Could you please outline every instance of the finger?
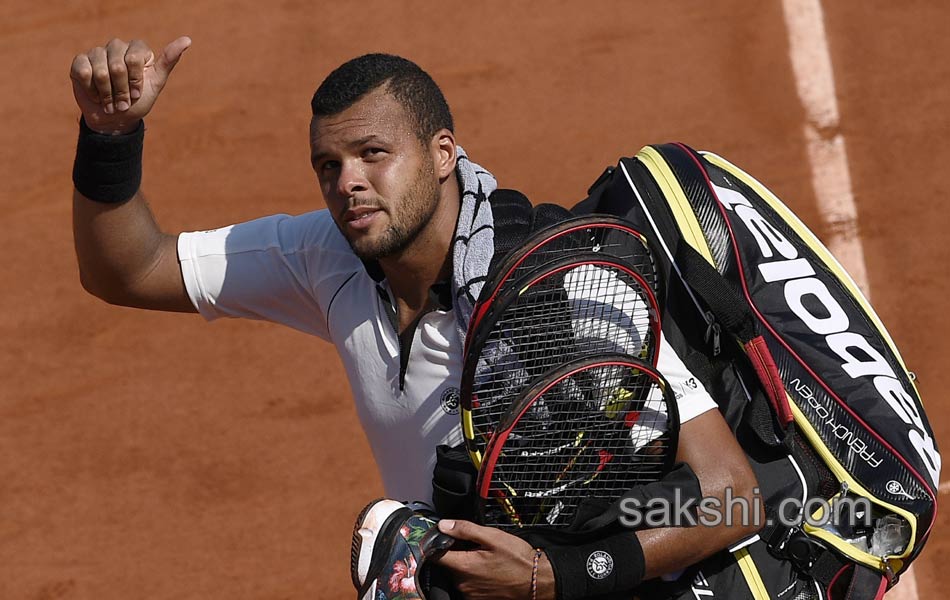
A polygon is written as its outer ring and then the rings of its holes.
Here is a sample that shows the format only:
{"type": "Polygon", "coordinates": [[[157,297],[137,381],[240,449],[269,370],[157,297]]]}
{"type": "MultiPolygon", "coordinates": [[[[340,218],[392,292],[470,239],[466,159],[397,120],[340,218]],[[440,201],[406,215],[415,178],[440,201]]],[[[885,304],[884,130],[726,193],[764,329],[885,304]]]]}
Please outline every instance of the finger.
{"type": "Polygon", "coordinates": [[[79,90],[94,103],[99,103],[99,96],[93,84],[93,70],[89,57],[85,54],[80,54],[73,58],[70,71],[70,77],[79,90]]]}
{"type": "Polygon", "coordinates": [[[128,71],[129,91],[130,97],[133,102],[141,96],[143,88],[144,78],[144,71],[145,65],[151,61],[153,57],[152,51],[144,41],[140,40],[132,40],[129,44],[128,48],[125,54],[125,64],[128,71]]]}
{"type": "Polygon", "coordinates": [[[458,520],[442,519],[438,524],[440,531],[457,539],[473,542],[482,547],[489,548],[494,547],[499,531],[493,528],[483,527],[471,522],[462,520],[458,520]]]}
{"type": "Polygon", "coordinates": [[[155,61],[155,69],[157,74],[163,83],[179,61],[182,55],[190,46],[192,42],[190,38],[186,36],[182,36],[168,44],[162,51],[155,61]]]}
{"type": "Polygon", "coordinates": [[[472,561],[473,559],[471,551],[456,551],[450,550],[434,560],[434,562],[456,574],[469,573],[472,569],[472,561]]]}
{"type": "Polygon", "coordinates": [[[116,111],[123,112],[131,106],[131,100],[129,88],[128,72],[125,61],[125,55],[129,44],[120,39],[115,38],[107,44],[106,49],[114,104],[116,111]]]}
{"type": "Polygon", "coordinates": [[[101,47],[96,47],[89,52],[88,55],[92,68],[92,78],[94,86],[99,98],[99,102],[103,109],[108,114],[112,114],[114,111],[111,82],[107,60],[107,53],[105,48],[101,47]]]}

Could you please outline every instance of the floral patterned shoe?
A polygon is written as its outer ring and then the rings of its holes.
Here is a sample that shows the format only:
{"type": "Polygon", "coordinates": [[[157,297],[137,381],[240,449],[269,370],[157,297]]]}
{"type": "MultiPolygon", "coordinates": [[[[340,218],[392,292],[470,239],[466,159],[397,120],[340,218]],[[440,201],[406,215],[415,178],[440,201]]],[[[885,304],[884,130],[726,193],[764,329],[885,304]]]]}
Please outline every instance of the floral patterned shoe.
{"type": "Polygon", "coordinates": [[[354,528],[351,552],[351,575],[354,586],[358,591],[358,600],[425,600],[428,589],[428,570],[424,562],[443,554],[454,540],[450,537],[440,533],[435,526],[438,520],[431,510],[388,499],[377,499],[367,505],[358,516],[354,528]]]}

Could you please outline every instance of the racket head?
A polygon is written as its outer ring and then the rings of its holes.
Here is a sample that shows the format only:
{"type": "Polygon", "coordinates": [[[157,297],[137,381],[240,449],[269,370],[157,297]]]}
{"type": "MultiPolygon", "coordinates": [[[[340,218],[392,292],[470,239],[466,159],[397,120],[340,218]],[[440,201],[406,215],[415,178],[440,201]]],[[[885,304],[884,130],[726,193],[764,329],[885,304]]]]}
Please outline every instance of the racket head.
{"type": "Polygon", "coordinates": [[[659,288],[659,277],[656,265],[644,235],[633,228],[629,222],[611,215],[593,214],[568,219],[534,233],[519,246],[510,252],[488,275],[473,309],[466,339],[466,348],[474,330],[478,328],[485,311],[491,306],[504,285],[522,278],[529,273],[570,255],[588,252],[594,252],[626,262],[641,274],[657,296],[659,288]]]}
{"type": "Polygon", "coordinates": [[[463,433],[474,465],[479,468],[487,444],[507,407],[537,378],[577,357],[608,353],[630,354],[655,364],[659,353],[660,311],[654,294],[645,278],[629,264],[599,253],[581,253],[556,260],[525,274],[500,291],[473,336],[463,366],[460,409],[463,433]]]}
{"type": "Polygon", "coordinates": [[[679,414],[673,390],[653,365],[629,355],[609,354],[573,360],[538,380],[509,407],[486,449],[477,484],[481,524],[507,529],[534,528],[564,528],[571,524],[582,502],[589,498],[615,502],[627,489],[661,479],[673,466],[679,439],[679,414]]]}

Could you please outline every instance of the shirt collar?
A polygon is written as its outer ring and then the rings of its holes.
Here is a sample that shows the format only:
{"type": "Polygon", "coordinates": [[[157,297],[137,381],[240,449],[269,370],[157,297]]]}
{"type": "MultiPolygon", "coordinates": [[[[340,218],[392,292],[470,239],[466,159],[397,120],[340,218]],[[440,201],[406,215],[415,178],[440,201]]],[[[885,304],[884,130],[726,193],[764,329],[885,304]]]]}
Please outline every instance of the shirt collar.
{"type": "Polygon", "coordinates": [[[377,261],[373,260],[361,260],[367,272],[374,281],[378,284],[382,283],[385,279],[385,275],[381,267],[377,261]]]}
{"type": "MultiPolygon", "coordinates": [[[[439,310],[446,311],[453,309],[451,283],[446,280],[435,282],[429,289],[428,294],[431,304],[439,310]]],[[[385,293],[383,286],[385,279],[385,275],[381,267],[377,261],[373,260],[363,260],[363,264],[369,276],[373,279],[377,286],[385,293]]]]}

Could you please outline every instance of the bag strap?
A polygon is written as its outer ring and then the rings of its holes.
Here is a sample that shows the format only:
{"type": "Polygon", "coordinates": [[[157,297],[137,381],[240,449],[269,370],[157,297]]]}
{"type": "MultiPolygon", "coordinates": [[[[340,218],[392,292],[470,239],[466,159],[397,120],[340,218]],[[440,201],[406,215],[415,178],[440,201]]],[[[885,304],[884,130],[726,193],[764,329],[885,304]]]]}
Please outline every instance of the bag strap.
{"type": "Polygon", "coordinates": [[[808,573],[822,586],[826,593],[827,600],[882,600],[888,587],[889,580],[887,575],[861,564],[846,560],[833,552],[825,549],[808,573]]]}
{"type": "Polygon", "coordinates": [[[497,263],[509,252],[522,242],[532,222],[533,207],[525,195],[517,191],[508,189],[496,189],[489,197],[492,212],[494,235],[494,253],[490,263],[489,272],[494,269],[497,263]]]}
{"type": "Polygon", "coordinates": [[[564,220],[573,216],[569,210],[554,204],[540,204],[534,207],[523,193],[515,190],[498,188],[488,197],[492,211],[494,235],[494,253],[490,263],[489,271],[493,269],[510,251],[519,246],[531,233],[564,220]]]}
{"type": "MultiPolygon", "coordinates": [[[[757,332],[755,316],[746,298],[689,244],[680,244],[677,249],[676,261],[686,282],[702,299],[718,323],[742,344],[766,393],[768,399],[782,427],[787,428],[794,420],[782,379],[763,336],[757,332]]],[[[702,157],[692,149],[682,144],[669,144],[655,147],[670,165],[691,206],[697,205],[705,211],[711,203],[718,210],[719,202],[701,162],[702,157]]]]}

